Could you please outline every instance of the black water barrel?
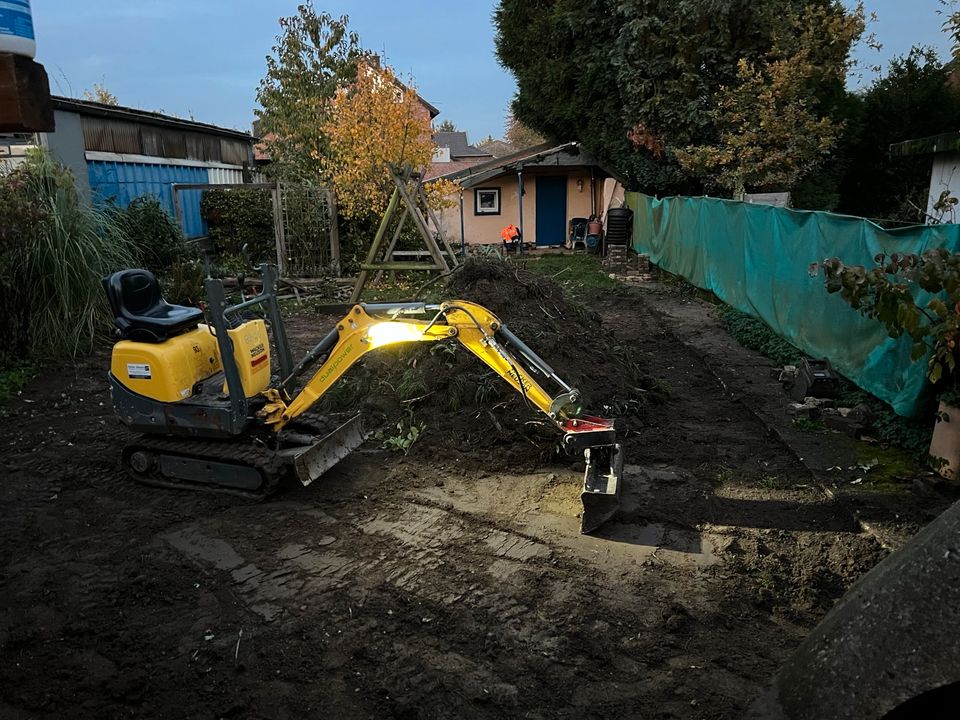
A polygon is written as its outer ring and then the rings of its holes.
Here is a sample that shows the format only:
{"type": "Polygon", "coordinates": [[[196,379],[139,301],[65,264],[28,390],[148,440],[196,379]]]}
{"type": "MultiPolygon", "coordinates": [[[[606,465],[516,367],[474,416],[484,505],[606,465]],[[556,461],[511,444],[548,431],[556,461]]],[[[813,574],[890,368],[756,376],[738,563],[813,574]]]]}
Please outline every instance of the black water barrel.
{"type": "Polygon", "coordinates": [[[633,219],[633,211],[627,207],[609,209],[607,213],[607,228],[605,240],[607,245],[630,245],[632,237],[633,219]]]}

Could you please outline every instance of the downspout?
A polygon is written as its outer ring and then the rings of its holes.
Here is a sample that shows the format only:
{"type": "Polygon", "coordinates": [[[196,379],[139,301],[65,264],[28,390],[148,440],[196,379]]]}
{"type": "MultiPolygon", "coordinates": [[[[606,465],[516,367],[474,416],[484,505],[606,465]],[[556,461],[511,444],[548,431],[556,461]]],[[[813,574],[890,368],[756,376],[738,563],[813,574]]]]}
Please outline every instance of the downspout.
{"type": "Polygon", "coordinates": [[[518,188],[519,225],[521,240],[519,249],[519,253],[523,255],[525,237],[524,233],[523,212],[523,201],[522,203],[523,191],[522,166],[517,168],[518,188]]]}
{"type": "Polygon", "coordinates": [[[466,255],[465,248],[465,229],[464,212],[463,189],[461,186],[459,194],[460,222],[461,244],[461,258],[465,259],[466,255]]]}
{"type": "Polygon", "coordinates": [[[590,194],[591,192],[591,212],[594,217],[597,218],[597,205],[596,190],[595,167],[591,165],[590,194]]]}

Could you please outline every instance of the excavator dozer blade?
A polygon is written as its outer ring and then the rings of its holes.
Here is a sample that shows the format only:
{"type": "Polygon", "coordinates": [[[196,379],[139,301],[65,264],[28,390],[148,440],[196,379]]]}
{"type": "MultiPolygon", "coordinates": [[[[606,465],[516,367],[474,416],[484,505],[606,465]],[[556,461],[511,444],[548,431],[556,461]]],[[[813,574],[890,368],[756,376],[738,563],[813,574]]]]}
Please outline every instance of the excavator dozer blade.
{"type": "Polygon", "coordinates": [[[308,485],[347,456],[367,439],[368,435],[363,428],[360,415],[356,415],[316,442],[295,453],[291,458],[296,477],[304,486],[308,485]]]}
{"type": "Polygon", "coordinates": [[[581,517],[581,534],[587,534],[593,532],[615,515],[620,505],[620,496],[623,462],[623,453],[619,444],[590,447],[584,451],[586,467],[581,498],[583,509],[581,517]]]}

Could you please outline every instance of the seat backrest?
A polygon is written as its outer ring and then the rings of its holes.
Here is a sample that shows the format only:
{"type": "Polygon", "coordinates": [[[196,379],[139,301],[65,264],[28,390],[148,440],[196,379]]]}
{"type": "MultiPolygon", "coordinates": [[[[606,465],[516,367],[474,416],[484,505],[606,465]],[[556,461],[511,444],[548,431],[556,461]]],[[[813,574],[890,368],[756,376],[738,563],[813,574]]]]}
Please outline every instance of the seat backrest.
{"type": "Polygon", "coordinates": [[[141,269],[130,269],[117,272],[103,279],[103,284],[115,319],[119,320],[147,314],[150,309],[163,302],[159,283],[156,278],[151,272],[141,269]]]}

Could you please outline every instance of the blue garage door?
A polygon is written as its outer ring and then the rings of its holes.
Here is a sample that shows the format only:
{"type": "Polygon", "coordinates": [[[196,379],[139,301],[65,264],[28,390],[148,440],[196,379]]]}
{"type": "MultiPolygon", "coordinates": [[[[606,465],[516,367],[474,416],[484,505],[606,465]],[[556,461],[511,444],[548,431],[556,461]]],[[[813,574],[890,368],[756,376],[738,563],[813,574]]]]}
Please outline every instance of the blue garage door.
{"type": "MultiPolygon", "coordinates": [[[[205,168],[187,167],[171,165],[98,161],[87,162],[89,180],[94,200],[100,202],[114,202],[124,208],[133,200],[143,195],[152,195],[158,198],[163,206],[171,215],[175,216],[172,187],[173,183],[208,183],[208,174],[205,168]]],[[[180,200],[183,212],[184,231],[188,238],[206,235],[206,226],[200,215],[200,199],[202,191],[191,191],[180,192],[180,200]]]]}

